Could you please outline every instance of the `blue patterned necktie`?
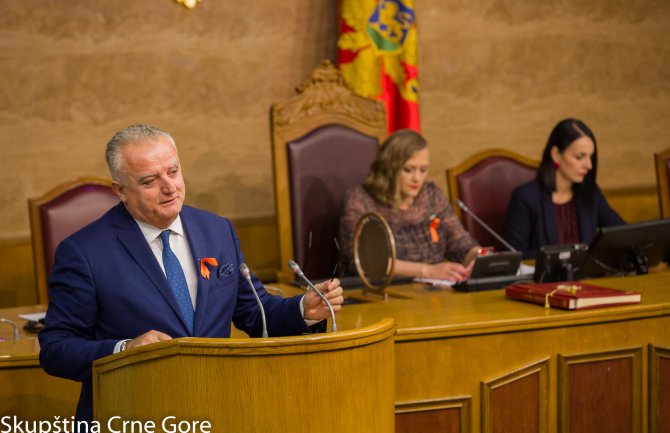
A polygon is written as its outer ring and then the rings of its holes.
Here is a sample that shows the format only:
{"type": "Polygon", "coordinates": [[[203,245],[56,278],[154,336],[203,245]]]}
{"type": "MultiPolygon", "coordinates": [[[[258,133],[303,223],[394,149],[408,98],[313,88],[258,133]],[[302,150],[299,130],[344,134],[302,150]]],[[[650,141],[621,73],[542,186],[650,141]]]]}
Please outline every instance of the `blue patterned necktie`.
{"type": "Polygon", "coordinates": [[[189,292],[185,276],[182,268],[176,256],[170,247],[169,238],[171,230],[166,230],[160,233],[160,237],[163,243],[163,248],[162,257],[168,283],[173,292],[186,323],[188,327],[189,334],[192,334],[193,328],[194,309],[189,292]]]}

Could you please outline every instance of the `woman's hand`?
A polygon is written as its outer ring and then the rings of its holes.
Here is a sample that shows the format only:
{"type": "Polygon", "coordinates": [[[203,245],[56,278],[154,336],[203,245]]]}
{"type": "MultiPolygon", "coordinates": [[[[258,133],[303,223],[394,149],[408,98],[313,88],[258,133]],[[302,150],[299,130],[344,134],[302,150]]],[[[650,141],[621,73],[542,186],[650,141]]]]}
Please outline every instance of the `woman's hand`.
{"type": "Polygon", "coordinates": [[[457,282],[463,281],[468,279],[474,265],[474,260],[466,266],[456,262],[450,262],[446,261],[435,264],[430,264],[418,262],[413,262],[401,260],[396,260],[395,275],[403,277],[417,277],[434,279],[449,280],[457,282]]]}
{"type": "Polygon", "coordinates": [[[428,278],[437,279],[450,280],[458,282],[466,280],[469,278],[472,268],[474,262],[472,262],[466,267],[459,263],[445,261],[440,263],[429,265],[425,265],[424,277],[428,278]]]}

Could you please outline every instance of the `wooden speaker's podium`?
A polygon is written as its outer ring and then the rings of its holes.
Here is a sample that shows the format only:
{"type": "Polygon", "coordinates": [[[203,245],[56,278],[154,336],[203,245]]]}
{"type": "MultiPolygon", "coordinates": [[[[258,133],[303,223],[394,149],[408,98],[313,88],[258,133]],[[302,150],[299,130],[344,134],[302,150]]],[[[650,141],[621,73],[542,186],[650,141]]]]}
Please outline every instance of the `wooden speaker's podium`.
{"type": "MultiPolygon", "coordinates": [[[[93,364],[94,418],[100,421],[101,431],[108,431],[108,419],[112,419],[111,430],[121,431],[123,421],[153,421],[156,431],[181,431],[175,425],[181,422],[183,432],[188,422],[209,421],[212,432],[282,432],[358,432],[392,433],[394,429],[394,345],[395,321],[386,319],[374,325],[343,332],[262,339],[226,339],[182,338],[145,346],[100,359],[93,364]]],[[[197,426],[191,433],[201,432],[197,426]]]]}

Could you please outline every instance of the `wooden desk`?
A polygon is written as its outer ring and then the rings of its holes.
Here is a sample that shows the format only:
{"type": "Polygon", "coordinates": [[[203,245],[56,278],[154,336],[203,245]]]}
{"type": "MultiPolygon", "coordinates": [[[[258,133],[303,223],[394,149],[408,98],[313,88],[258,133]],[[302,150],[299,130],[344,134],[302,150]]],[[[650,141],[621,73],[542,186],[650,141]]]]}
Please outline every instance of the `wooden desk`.
{"type": "MultiPolygon", "coordinates": [[[[396,431],[449,432],[521,431],[526,432],[643,432],[670,431],[670,272],[646,276],[597,280],[597,284],[617,288],[639,290],[643,301],[638,305],[578,311],[546,310],[540,306],[505,299],[503,290],[468,294],[445,291],[430,291],[417,284],[389,288],[389,301],[349,305],[338,315],[338,329],[345,330],[374,324],[387,317],[394,318],[397,324],[395,349],[396,431]]],[[[6,346],[12,342],[0,343],[1,370],[12,368],[12,362],[22,362],[21,368],[36,368],[38,347],[34,341],[31,347],[6,346]]],[[[43,392],[45,387],[33,383],[32,388],[22,391],[19,401],[8,391],[0,390],[0,413],[13,413],[31,400],[30,392],[43,392]]],[[[66,415],[58,400],[53,409],[43,405],[40,409],[43,416],[66,415]]],[[[38,375],[33,371],[30,381],[70,382],[38,375]]],[[[73,411],[77,395],[71,390],[69,396],[73,401],[68,413],[73,411]]],[[[279,285],[289,295],[296,290],[279,285]]],[[[0,384],[8,372],[1,371],[0,384]]],[[[19,373],[15,368],[8,377],[19,373]]],[[[8,310],[0,310],[3,317],[8,310]]]]}
{"type": "Polygon", "coordinates": [[[0,310],[0,317],[12,320],[20,329],[20,340],[12,340],[13,336],[11,327],[6,324],[0,324],[0,337],[5,338],[0,343],[0,416],[9,415],[15,415],[22,420],[54,420],[53,416],[69,417],[75,414],[79,393],[81,387],[79,383],[47,375],[39,365],[39,345],[36,335],[25,332],[22,328],[26,321],[19,318],[19,314],[24,314],[42,312],[46,310],[46,306],[36,304],[36,306],[12,308],[0,310]]]}
{"type": "Polygon", "coordinates": [[[388,292],[416,296],[411,299],[348,306],[338,317],[338,329],[347,329],[373,323],[384,317],[393,317],[397,322],[396,352],[396,431],[475,432],[625,432],[670,431],[670,273],[658,273],[649,276],[593,280],[598,284],[615,288],[640,290],[643,302],[637,305],[577,311],[546,310],[541,306],[505,299],[503,290],[474,293],[457,293],[446,291],[428,291],[420,286],[392,287],[388,292]]]}

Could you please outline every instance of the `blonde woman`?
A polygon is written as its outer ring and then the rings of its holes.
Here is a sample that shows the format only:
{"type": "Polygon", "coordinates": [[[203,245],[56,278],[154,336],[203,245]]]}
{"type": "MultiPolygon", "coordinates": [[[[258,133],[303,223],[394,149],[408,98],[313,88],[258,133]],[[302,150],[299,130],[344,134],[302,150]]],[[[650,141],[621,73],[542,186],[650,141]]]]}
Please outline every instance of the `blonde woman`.
{"type": "Polygon", "coordinates": [[[348,191],[345,195],[343,210],[340,221],[340,240],[349,274],[353,272],[353,236],[356,224],[363,214],[376,211],[387,220],[393,232],[396,244],[397,260],[395,270],[395,276],[420,277],[463,281],[469,277],[473,260],[479,249],[475,240],[463,227],[455,215],[444,194],[433,182],[427,180],[429,157],[428,142],[414,130],[399,130],[392,134],[382,145],[365,183],[348,191]]]}

